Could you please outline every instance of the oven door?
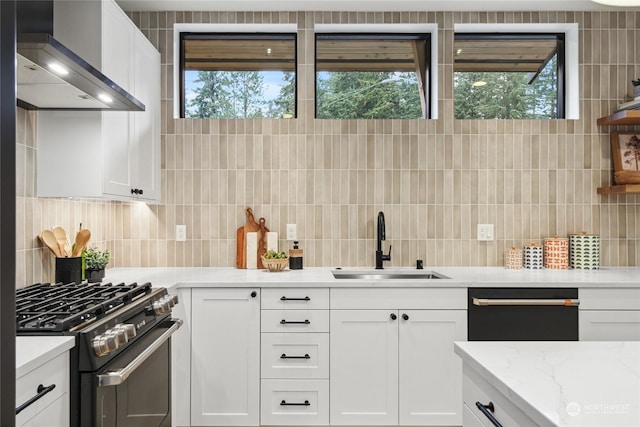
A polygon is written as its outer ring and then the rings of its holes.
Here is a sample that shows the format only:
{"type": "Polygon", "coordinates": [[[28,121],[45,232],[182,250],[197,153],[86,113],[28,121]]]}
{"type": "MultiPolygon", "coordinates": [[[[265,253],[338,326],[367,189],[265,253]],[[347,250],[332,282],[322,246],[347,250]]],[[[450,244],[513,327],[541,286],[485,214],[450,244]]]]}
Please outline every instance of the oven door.
{"type": "Polygon", "coordinates": [[[182,324],[182,320],[172,319],[163,322],[146,334],[133,345],[97,372],[81,374],[81,425],[99,427],[171,427],[171,379],[170,337],[182,324]]]}

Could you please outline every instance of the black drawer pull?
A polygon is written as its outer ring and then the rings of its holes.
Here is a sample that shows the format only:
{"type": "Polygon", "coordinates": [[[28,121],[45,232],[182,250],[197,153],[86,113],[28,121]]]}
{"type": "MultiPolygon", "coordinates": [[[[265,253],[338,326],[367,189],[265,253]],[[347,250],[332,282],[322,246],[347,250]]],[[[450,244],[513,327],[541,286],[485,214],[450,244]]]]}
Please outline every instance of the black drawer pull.
{"type": "Polygon", "coordinates": [[[303,298],[289,298],[285,296],[283,296],[279,299],[282,301],[309,301],[311,300],[310,297],[306,296],[303,298]]]}
{"type": "Polygon", "coordinates": [[[45,395],[53,390],[57,386],[54,384],[50,384],[52,385],[46,387],[41,384],[37,388],[37,394],[21,405],[16,408],[16,415],[34,403],[45,395]]]}
{"type": "Polygon", "coordinates": [[[289,403],[284,400],[283,399],[280,403],[281,406],[310,406],[310,404],[308,400],[305,400],[304,403],[289,403]]]}
{"type": "Polygon", "coordinates": [[[303,321],[288,321],[284,319],[283,318],[280,322],[280,324],[284,325],[289,324],[306,324],[306,325],[310,324],[310,322],[307,318],[303,321]]]}
{"type": "Polygon", "coordinates": [[[493,412],[495,412],[494,404],[491,402],[488,403],[490,404],[484,405],[478,401],[477,401],[475,405],[491,422],[495,427],[502,427],[502,424],[494,417],[493,412]]]}
{"type": "Polygon", "coordinates": [[[283,353],[280,357],[282,359],[310,359],[310,358],[309,354],[305,354],[304,356],[287,356],[287,355],[283,353]]]}

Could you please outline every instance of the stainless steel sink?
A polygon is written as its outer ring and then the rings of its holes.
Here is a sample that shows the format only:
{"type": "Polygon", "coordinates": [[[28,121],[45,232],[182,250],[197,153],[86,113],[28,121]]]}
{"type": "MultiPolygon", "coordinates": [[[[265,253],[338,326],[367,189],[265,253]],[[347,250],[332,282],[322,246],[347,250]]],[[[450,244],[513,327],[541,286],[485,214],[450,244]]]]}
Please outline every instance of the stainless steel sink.
{"type": "Polygon", "coordinates": [[[398,271],[390,270],[392,271],[378,270],[374,271],[352,270],[332,270],[332,273],[336,279],[350,279],[373,280],[421,280],[444,279],[449,279],[449,277],[434,271],[424,271],[416,270],[398,271]]]}

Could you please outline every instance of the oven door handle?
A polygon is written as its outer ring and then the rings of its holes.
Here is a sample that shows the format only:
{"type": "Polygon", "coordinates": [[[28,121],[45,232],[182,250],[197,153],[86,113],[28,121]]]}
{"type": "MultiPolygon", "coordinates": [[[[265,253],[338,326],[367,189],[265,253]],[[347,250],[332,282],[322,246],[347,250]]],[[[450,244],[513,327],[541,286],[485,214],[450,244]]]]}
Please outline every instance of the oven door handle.
{"type": "Polygon", "coordinates": [[[498,299],[472,298],[473,305],[478,306],[559,306],[576,307],[580,305],[580,300],[578,299],[524,299],[498,299]]]}
{"type": "Polygon", "coordinates": [[[170,338],[173,333],[181,327],[183,323],[183,319],[171,319],[172,325],[148,347],[126,366],[120,370],[98,375],[98,387],[116,386],[124,383],[133,372],[141,365],[161,346],[170,338]]]}

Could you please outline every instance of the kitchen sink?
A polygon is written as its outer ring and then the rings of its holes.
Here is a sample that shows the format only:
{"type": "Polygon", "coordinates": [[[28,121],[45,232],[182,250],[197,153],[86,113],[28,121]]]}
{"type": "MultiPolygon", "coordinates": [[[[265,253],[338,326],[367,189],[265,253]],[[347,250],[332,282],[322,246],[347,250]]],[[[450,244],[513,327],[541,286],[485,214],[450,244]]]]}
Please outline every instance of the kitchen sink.
{"type": "Polygon", "coordinates": [[[434,271],[409,270],[405,271],[392,270],[388,271],[382,270],[371,271],[363,270],[332,270],[333,276],[337,279],[346,279],[377,280],[421,280],[444,279],[449,279],[449,277],[434,271]]]}

